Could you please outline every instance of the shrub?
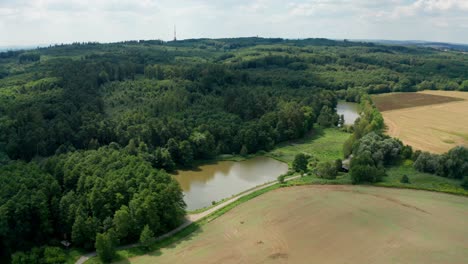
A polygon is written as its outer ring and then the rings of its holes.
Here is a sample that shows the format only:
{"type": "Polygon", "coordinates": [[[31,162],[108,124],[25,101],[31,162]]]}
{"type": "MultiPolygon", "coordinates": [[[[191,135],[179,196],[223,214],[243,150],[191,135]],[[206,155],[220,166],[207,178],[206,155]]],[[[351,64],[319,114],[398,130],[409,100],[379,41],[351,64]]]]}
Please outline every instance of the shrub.
{"type": "Polygon", "coordinates": [[[11,259],[11,263],[14,264],[21,264],[28,263],[35,264],[39,264],[41,260],[39,249],[35,248],[29,252],[17,252],[12,255],[11,259]]]}
{"type": "Polygon", "coordinates": [[[341,159],[337,159],[336,161],[335,159],[335,165],[337,172],[341,171],[343,166],[343,163],[341,159]]]}
{"type": "Polygon", "coordinates": [[[403,175],[400,180],[400,182],[406,184],[410,183],[409,179],[407,175],[403,175]]]}
{"type": "Polygon", "coordinates": [[[464,176],[468,175],[468,148],[462,146],[458,146],[451,149],[448,153],[441,155],[439,159],[440,163],[437,173],[438,175],[450,178],[459,179],[463,179],[464,176]]]}
{"type": "Polygon", "coordinates": [[[351,167],[351,171],[350,171],[352,183],[355,184],[368,182],[366,183],[373,183],[381,181],[382,177],[385,176],[385,172],[383,168],[378,168],[373,166],[367,165],[356,165],[351,167]]]}
{"type": "Polygon", "coordinates": [[[422,152],[421,150],[417,150],[413,152],[411,158],[413,161],[416,161],[422,152]]]}
{"type": "Polygon", "coordinates": [[[335,179],[337,175],[338,172],[336,168],[336,164],[332,162],[322,162],[318,164],[317,169],[317,173],[318,177],[324,178],[327,179],[335,179]]]}
{"type": "Polygon", "coordinates": [[[46,247],[44,250],[44,263],[49,264],[57,264],[64,263],[66,260],[66,256],[64,252],[61,248],[57,247],[46,247]]]}
{"type": "Polygon", "coordinates": [[[302,172],[306,172],[307,170],[308,158],[305,154],[301,153],[300,153],[295,156],[295,157],[292,165],[294,170],[297,172],[302,171],[302,172]]]}
{"type": "Polygon", "coordinates": [[[279,176],[278,177],[277,179],[280,184],[286,183],[285,182],[285,180],[286,174],[283,174],[279,176]]]}
{"type": "Polygon", "coordinates": [[[248,154],[248,150],[246,146],[244,145],[243,145],[240,151],[240,155],[244,157],[246,157],[248,154]]]}
{"type": "Polygon", "coordinates": [[[440,163],[439,161],[440,157],[436,154],[432,154],[428,152],[422,152],[417,158],[415,162],[414,163],[414,168],[419,171],[422,172],[430,173],[434,173],[439,170],[440,163]]]}
{"type": "Polygon", "coordinates": [[[468,176],[465,176],[461,184],[462,187],[466,189],[468,189],[468,176]]]}

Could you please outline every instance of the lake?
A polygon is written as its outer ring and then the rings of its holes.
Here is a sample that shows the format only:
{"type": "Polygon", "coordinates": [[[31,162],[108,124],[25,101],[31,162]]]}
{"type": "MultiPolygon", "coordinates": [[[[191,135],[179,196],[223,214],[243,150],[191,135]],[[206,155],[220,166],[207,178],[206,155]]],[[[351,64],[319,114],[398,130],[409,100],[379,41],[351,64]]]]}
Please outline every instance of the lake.
{"type": "Polygon", "coordinates": [[[339,101],[337,105],[337,113],[340,115],[344,115],[345,125],[353,125],[355,121],[359,116],[359,104],[350,102],[343,101],[339,101]]]}
{"type": "Polygon", "coordinates": [[[261,156],[239,162],[229,161],[222,161],[211,164],[203,165],[194,170],[180,170],[173,176],[179,183],[184,193],[184,200],[187,205],[187,210],[191,211],[212,205],[212,201],[218,201],[232,196],[259,185],[276,180],[278,176],[287,172],[288,168],[287,164],[271,158],[261,156]]]}

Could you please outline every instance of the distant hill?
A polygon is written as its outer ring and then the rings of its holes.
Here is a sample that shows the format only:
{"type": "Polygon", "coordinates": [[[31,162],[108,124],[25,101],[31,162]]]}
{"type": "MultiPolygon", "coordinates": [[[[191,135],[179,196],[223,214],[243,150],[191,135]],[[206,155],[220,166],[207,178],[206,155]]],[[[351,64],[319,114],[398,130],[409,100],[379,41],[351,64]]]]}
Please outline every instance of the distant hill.
{"type": "Polygon", "coordinates": [[[28,50],[35,49],[39,47],[46,47],[50,45],[47,45],[13,45],[10,45],[6,46],[0,46],[0,52],[8,51],[13,50],[28,50]]]}
{"type": "Polygon", "coordinates": [[[404,41],[388,40],[353,40],[356,41],[366,41],[374,43],[392,45],[399,45],[410,46],[425,47],[437,49],[442,50],[452,50],[457,51],[468,52],[468,44],[453,43],[439,42],[421,41],[417,40],[408,40],[404,41]]]}

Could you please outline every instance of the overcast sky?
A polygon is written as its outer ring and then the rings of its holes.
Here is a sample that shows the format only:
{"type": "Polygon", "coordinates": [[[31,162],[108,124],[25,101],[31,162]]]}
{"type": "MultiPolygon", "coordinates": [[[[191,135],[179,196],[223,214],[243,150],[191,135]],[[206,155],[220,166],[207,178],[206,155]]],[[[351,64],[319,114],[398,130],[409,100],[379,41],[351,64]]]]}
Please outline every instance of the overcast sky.
{"type": "Polygon", "coordinates": [[[320,37],[338,39],[380,39],[403,40],[423,40],[468,43],[468,0],[0,0],[0,46],[11,45],[30,45],[90,41],[109,42],[139,39],[159,39],[168,40],[173,38],[173,26],[177,25],[178,38],[211,38],[248,36],[298,38],[320,37]]]}

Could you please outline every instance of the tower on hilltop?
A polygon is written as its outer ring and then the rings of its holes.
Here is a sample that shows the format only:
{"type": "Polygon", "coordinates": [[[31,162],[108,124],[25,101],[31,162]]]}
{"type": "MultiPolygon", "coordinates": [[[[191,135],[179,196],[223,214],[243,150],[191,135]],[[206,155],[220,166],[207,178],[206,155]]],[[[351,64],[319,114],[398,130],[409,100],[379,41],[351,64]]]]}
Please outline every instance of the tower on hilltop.
{"type": "Polygon", "coordinates": [[[176,30],[176,25],[174,25],[174,41],[177,41],[176,30]]]}

